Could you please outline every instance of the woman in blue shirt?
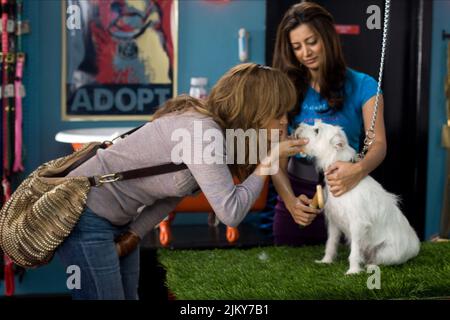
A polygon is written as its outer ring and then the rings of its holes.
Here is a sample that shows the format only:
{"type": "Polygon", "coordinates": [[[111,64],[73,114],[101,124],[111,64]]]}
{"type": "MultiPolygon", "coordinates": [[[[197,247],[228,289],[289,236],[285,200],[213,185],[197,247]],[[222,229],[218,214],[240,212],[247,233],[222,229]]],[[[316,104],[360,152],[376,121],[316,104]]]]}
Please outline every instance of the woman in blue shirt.
{"type": "MultiPolygon", "coordinates": [[[[333,16],[322,7],[312,2],[304,2],[293,6],[287,11],[278,28],[273,65],[287,74],[295,84],[298,96],[298,106],[290,116],[289,133],[302,122],[312,124],[317,119],[343,128],[350,144],[358,153],[361,148],[365,131],[369,128],[374,109],[374,105],[377,88],[377,83],[372,77],[348,68],[344,60],[339,37],[335,29],[333,16]]],[[[297,156],[281,162],[281,169],[278,174],[272,177],[276,189],[279,195],[275,211],[273,231],[275,243],[281,245],[296,245],[320,243],[326,240],[326,231],[323,217],[319,211],[308,206],[316,189],[316,185],[322,181],[320,174],[316,173],[310,159],[297,156]],[[301,229],[298,225],[309,226],[301,229]]],[[[337,162],[330,166],[324,173],[333,196],[340,196],[354,187],[384,160],[386,152],[386,142],[383,115],[383,99],[380,95],[378,114],[375,126],[375,139],[364,159],[356,163],[337,162]]]]}

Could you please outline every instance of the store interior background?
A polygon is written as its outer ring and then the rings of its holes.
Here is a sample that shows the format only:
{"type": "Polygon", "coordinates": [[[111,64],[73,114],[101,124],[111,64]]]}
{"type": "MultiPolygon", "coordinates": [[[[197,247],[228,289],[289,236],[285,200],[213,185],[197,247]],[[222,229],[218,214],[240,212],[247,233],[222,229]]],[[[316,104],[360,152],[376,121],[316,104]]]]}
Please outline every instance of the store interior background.
{"type": "MultiPolygon", "coordinates": [[[[24,83],[27,94],[24,100],[24,129],[25,163],[26,171],[22,177],[43,162],[71,152],[70,145],[54,141],[55,134],[62,130],[93,127],[134,126],[141,122],[69,122],[61,120],[61,2],[53,0],[24,0],[24,19],[30,21],[31,33],[23,37],[24,51],[28,54],[24,74],[24,83]]],[[[178,93],[188,93],[190,77],[203,76],[208,78],[211,86],[228,69],[239,62],[237,34],[239,29],[243,27],[250,33],[250,61],[265,64],[266,0],[233,0],[227,1],[179,0],[178,44],[178,93]]],[[[425,220],[424,239],[428,240],[439,231],[439,227],[442,204],[446,153],[441,146],[441,127],[446,121],[444,87],[444,79],[446,75],[446,56],[447,44],[442,39],[442,30],[450,31],[450,0],[433,0],[432,45],[431,51],[428,147],[427,175],[425,220]]],[[[34,270],[28,270],[22,283],[16,282],[16,294],[58,294],[68,292],[65,286],[66,274],[57,258],[50,265],[34,270]]],[[[0,296],[4,291],[4,283],[0,282],[0,296]]],[[[183,219],[196,219],[191,215],[183,219]]]]}

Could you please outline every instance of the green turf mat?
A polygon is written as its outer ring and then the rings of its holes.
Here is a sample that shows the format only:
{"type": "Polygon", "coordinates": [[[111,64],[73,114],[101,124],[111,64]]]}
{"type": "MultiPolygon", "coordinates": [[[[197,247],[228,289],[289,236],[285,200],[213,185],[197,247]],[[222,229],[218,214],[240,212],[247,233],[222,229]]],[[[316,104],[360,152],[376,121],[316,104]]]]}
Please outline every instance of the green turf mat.
{"type": "Polygon", "coordinates": [[[367,282],[374,284],[374,273],[363,272],[357,275],[345,275],[348,265],[348,249],[344,247],[340,248],[337,261],[330,265],[315,264],[314,260],[323,258],[324,246],[316,246],[296,248],[290,247],[264,247],[247,249],[181,250],[159,249],[158,254],[159,261],[167,271],[167,286],[175,295],[177,299],[288,299],[409,299],[444,297],[450,297],[450,243],[434,243],[428,242],[422,244],[421,251],[417,257],[400,266],[380,266],[380,289],[368,289],[367,282]]]}

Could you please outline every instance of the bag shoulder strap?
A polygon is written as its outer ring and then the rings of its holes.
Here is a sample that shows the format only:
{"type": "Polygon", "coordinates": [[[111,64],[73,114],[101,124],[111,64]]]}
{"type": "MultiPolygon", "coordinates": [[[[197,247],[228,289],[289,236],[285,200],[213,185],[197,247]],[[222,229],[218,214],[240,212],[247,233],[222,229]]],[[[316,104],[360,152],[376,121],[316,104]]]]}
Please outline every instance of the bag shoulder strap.
{"type": "MultiPolygon", "coordinates": [[[[178,164],[174,163],[169,163],[156,166],[152,166],[130,170],[120,172],[116,173],[99,176],[94,176],[88,177],[91,186],[99,186],[105,183],[111,183],[111,182],[127,180],[157,175],[188,169],[187,165],[183,163],[178,164]]],[[[141,125],[115,138],[111,142],[119,138],[125,138],[145,125],[141,125]]],[[[111,143],[105,141],[98,147],[104,149],[111,145],[111,143]]]]}
{"type": "MultiPolygon", "coordinates": [[[[119,138],[124,138],[129,135],[133,133],[144,126],[146,124],[143,124],[139,126],[134,128],[111,140],[111,142],[119,138]]],[[[104,143],[106,143],[105,141],[104,143]]]]}
{"type": "Polygon", "coordinates": [[[187,165],[183,163],[178,164],[172,163],[169,163],[160,165],[124,171],[116,173],[99,176],[94,176],[88,177],[91,186],[100,186],[105,183],[109,183],[119,181],[128,180],[162,174],[179,171],[186,169],[188,169],[187,165]]]}

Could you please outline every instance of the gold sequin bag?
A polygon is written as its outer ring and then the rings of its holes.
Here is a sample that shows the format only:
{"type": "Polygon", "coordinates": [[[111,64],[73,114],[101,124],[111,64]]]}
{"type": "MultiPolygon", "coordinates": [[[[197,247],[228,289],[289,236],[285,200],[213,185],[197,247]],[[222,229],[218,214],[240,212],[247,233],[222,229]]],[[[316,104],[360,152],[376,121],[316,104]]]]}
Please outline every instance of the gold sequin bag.
{"type": "Polygon", "coordinates": [[[97,142],[88,144],[81,149],[67,156],[52,160],[41,165],[24,180],[1,209],[0,214],[0,247],[16,264],[25,267],[36,267],[47,263],[51,260],[54,251],[70,233],[84,209],[88,193],[91,187],[90,177],[64,177],[70,170],[94,155],[97,150],[102,144],[97,142]]]}

